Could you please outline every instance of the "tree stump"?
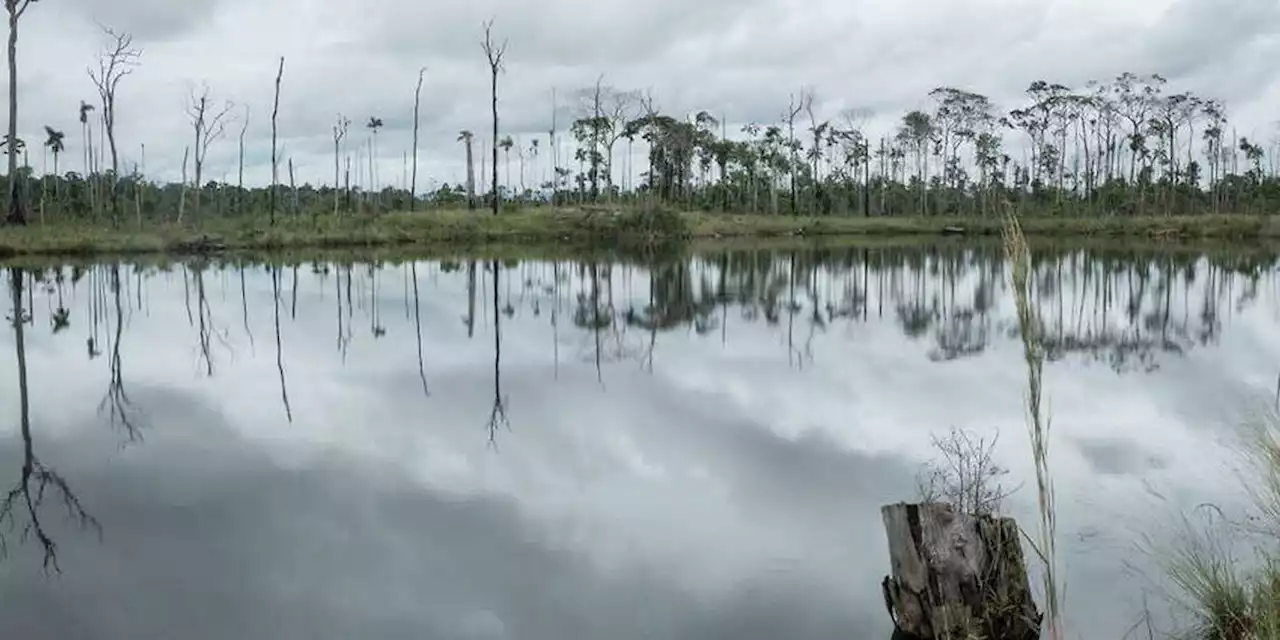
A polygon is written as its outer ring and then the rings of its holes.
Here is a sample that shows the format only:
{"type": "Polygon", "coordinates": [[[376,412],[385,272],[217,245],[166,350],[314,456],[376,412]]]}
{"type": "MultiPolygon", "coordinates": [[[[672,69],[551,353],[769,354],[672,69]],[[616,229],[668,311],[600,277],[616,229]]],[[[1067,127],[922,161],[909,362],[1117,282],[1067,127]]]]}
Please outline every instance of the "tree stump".
{"type": "Polygon", "coordinates": [[[882,583],[886,604],[896,629],[895,638],[917,638],[921,640],[963,639],[978,637],[988,640],[1037,640],[1041,618],[1031,594],[1017,525],[1014,519],[959,513],[946,503],[905,504],[901,503],[882,507],[891,561],[891,573],[882,583]]]}

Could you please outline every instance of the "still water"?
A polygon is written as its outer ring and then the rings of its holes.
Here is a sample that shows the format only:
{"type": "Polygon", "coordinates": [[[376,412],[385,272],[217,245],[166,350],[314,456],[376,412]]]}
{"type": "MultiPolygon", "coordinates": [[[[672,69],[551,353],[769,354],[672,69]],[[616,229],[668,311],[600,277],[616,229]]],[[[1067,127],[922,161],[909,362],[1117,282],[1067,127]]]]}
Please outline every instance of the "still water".
{"type": "MultiPolygon", "coordinates": [[[[21,307],[24,322],[0,335],[0,496],[6,496],[6,554],[0,565],[0,617],[8,637],[36,638],[887,638],[891,627],[878,585],[889,566],[879,506],[916,497],[921,466],[936,456],[930,438],[953,427],[999,438],[996,455],[1016,490],[1005,507],[1030,530],[1035,522],[1034,474],[1023,418],[1026,369],[999,247],[946,247],[724,252],[654,265],[574,262],[421,261],[411,264],[104,264],[8,272],[4,307],[21,307]]],[[[1253,409],[1273,402],[1280,365],[1280,291],[1271,258],[1066,250],[1038,255],[1033,294],[1047,333],[1046,400],[1053,414],[1051,465],[1058,488],[1061,561],[1067,585],[1067,626],[1072,637],[1120,637],[1146,614],[1166,623],[1160,582],[1139,542],[1166,534],[1175,513],[1207,501],[1229,506],[1241,496],[1230,447],[1253,409]]]]}

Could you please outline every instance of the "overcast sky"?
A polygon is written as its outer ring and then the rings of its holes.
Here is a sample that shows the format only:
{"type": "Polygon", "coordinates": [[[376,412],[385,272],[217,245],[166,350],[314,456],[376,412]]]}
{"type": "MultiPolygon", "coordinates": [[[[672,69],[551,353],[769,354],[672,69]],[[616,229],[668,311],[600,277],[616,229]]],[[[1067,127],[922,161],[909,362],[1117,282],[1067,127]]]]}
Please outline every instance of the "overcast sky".
{"type": "MultiPolygon", "coordinates": [[[[1279,102],[1280,4],[1272,0],[744,0],[677,1],[487,0],[459,3],[424,3],[407,0],[187,0],[48,0],[33,4],[23,20],[19,49],[20,137],[43,141],[43,124],[68,132],[64,169],[80,169],[79,100],[97,99],[85,71],[103,44],[94,20],[131,33],[144,51],[143,64],[119,89],[118,138],[126,169],[139,159],[139,143],[146,143],[146,173],[157,179],[177,179],[191,131],[182,109],[190,85],[208,81],[216,98],[249,107],[247,182],[270,180],[270,109],[277,58],[287,57],[280,111],[280,137],[301,181],[332,181],[331,127],[338,111],[353,119],[351,143],[368,139],[362,124],[375,114],[386,122],[380,135],[380,182],[397,185],[411,140],[413,91],[418,68],[428,67],[422,98],[419,187],[460,180],[464,172],[458,130],[487,130],[488,69],[479,44],[482,21],[494,16],[497,35],[508,38],[507,74],[499,81],[503,132],[520,138],[524,146],[549,129],[552,87],[563,96],[593,83],[598,75],[619,88],[652,89],[662,109],[680,115],[705,108],[732,123],[775,121],[797,87],[814,86],[821,113],[833,115],[844,108],[870,108],[882,123],[929,104],[925,93],[943,84],[988,94],[1004,107],[1010,105],[1031,80],[1044,79],[1074,86],[1127,71],[1165,74],[1173,86],[1225,100],[1242,134],[1271,140],[1279,102]]],[[[207,178],[234,180],[237,124],[209,151],[207,178]]],[[[546,151],[529,178],[545,173],[546,151]]]]}

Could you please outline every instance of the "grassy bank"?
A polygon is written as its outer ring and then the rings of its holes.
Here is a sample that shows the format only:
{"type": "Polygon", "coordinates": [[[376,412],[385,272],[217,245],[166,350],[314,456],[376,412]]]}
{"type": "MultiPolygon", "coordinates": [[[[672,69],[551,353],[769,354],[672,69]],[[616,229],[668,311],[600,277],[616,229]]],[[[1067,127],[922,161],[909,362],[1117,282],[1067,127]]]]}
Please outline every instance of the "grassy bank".
{"type": "MultiPolygon", "coordinates": [[[[265,250],[295,248],[351,248],[388,246],[457,247],[497,244],[613,245],[623,247],[646,247],[693,239],[764,238],[827,238],[839,236],[926,236],[955,235],[999,237],[1003,223],[996,218],[975,219],[906,217],[864,218],[836,217],[823,218],[666,212],[655,215],[634,211],[544,209],[492,216],[482,212],[442,211],[362,217],[281,218],[273,228],[263,218],[219,218],[181,225],[170,223],[136,225],[130,221],[117,230],[104,225],[65,222],[0,228],[0,257],[26,255],[80,255],[150,253],[195,253],[231,250],[265,250]]],[[[1063,238],[1248,239],[1280,238],[1280,217],[1224,216],[1113,218],[1023,218],[1022,227],[1027,236],[1063,238]]]]}

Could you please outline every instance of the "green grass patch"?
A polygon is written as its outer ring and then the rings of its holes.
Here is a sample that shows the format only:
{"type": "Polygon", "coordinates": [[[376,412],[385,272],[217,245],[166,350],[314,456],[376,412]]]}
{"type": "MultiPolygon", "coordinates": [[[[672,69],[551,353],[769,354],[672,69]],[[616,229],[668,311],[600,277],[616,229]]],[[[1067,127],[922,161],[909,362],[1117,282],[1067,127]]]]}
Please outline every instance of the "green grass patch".
{"type": "MultiPolygon", "coordinates": [[[[98,223],[69,221],[0,228],[0,257],[31,255],[84,255],[154,253],[186,254],[244,250],[360,248],[414,246],[421,251],[436,247],[461,247],[500,244],[606,245],[631,250],[677,245],[696,239],[942,236],[999,237],[1003,222],[995,218],[855,217],[803,217],[676,212],[660,208],[583,208],[537,208],[494,216],[484,211],[446,210],[366,216],[283,216],[272,226],[262,217],[209,218],[184,224],[143,222],[140,227],[130,221],[118,229],[98,223]]],[[[1280,222],[1265,217],[1230,215],[1182,217],[1112,217],[1108,218],[1026,217],[1021,220],[1023,231],[1031,238],[1263,239],[1280,237],[1280,222]]]]}

